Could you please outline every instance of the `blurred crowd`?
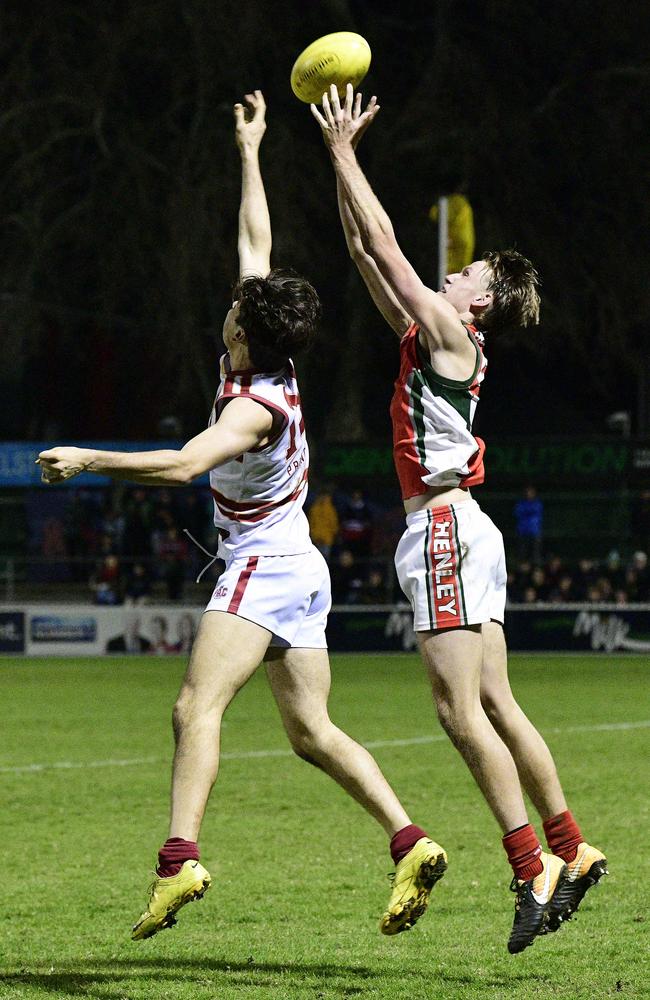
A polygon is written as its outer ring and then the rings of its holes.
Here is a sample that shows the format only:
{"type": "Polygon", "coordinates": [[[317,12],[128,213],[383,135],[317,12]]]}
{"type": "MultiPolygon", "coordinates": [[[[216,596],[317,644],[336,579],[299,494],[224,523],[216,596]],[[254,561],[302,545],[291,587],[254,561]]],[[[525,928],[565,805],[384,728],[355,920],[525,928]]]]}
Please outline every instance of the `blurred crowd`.
{"type": "Polygon", "coordinates": [[[42,552],[47,558],[65,560],[73,580],[86,583],[96,604],[144,603],[152,597],[154,585],[159,584],[165,597],[172,601],[180,601],[184,595],[186,583],[205,564],[207,557],[191,542],[183,529],[187,529],[198,543],[205,547],[217,542],[211,535],[211,502],[208,490],[196,489],[177,491],[165,489],[80,489],[73,491],[61,517],[49,517],[42,530],[42,552]]]}
{"type": "MultiPolygon", "coordinates": [[[[110,489],[71,489],[57,517],[49,509],[38,531],[38,550],[51,567],[58,559],[69,579],[88,588],[90,598],[97,604],[138,604],[161,598],[177,603],[186,595],[188,582],[195,579],[210,557],[206,552],[215,552],[218,538],[212,524],[212,501],[207,487],[177,490],[117,486],[110,489]]],[[[330,566],[334,604],[363,605],[387,604],[403,599],[394,571],[393,556],[404,526],[403,508],[398,501],[390,507],[378,505],[360,489],[345,490],[326,485],[310,494],[306,506],[312,539],[330,566]]],[[[508,553],[508,598],[511,603],[613,602],[619,604],[650,601],[650,576],[646,551],[639,549],[627,558],[612,550],[604,560],[586,556],[575,561],[544,553],[544,505],[533,486],[527,486],[513,508],[514,540],[508,553]]],[[[208,578],[214,580],[221,568],[218,561],[208,578]]]]}
{"type": "Polygon", "coordinates": [[[628,560],[623,560],[618,551],[614,550],[603,560],[584,558],[573,564],[557,556],[551,556],[543,562],[536,563],[526,560],[520,562],[508,572],[508,599],[510,603],[560,603],[577,602],[625,604],[650,601],[650,576],[647,554],[641,550],[634,552],[628,560]]]}

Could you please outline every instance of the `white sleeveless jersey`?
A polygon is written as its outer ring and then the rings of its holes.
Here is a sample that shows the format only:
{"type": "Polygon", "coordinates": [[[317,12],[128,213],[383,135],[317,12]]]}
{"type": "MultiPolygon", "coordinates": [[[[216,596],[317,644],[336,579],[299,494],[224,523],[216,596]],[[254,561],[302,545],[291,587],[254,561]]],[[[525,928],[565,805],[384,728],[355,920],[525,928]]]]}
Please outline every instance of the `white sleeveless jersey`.
{"type": "Polygon", "coordinates": [[[435,372],[428,359],[423,356],[418,343],[418,326],[412,323],[400,343],[401,366],[390,408],[393,430],[394,458],[403,499],[423,494],[430,487],[441,489],[478,485],[484,481],[484,442],[473,434],[472,425],[487,364],[481,345],[482,335],[472,326],[466,326],[467,334],[476,350],[475,370],[469,379],[462,381],[448,379],[435,372]]]}
{"type": "Polygon", "coordinates": [[[298,388],[292,363],[274,374],[253,370],[231,371],[229,355],[222,356],[220,383],[209,424],[214,424],[227,400],[243,396],[261,403],[279,419],[279,425],[272,433],[271,441],[217,467],[210,472],[210,485],[214,503],[214,522],[220,533],[219,554],[222,558],[246,555],[295,555],[311,550],[308,521],[303,511],[307,490],[309,455],[298,388]]]}

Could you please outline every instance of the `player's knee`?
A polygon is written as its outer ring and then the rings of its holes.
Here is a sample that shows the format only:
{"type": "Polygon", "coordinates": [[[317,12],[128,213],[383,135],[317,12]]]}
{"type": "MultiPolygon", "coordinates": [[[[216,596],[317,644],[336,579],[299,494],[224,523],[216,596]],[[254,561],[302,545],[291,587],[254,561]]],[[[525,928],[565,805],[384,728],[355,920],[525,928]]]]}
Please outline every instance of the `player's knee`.
{"type": "Polygon", "coordinates": [[[492,692],[486,691],[481,693],[481,702],[484,710],[490,721],[494,724],[498,724],[502,714],[502,708],[492,692]]]}
{"type": "Polygon", "coordinates": [[[181,691],[174,705],[172,712],[172,725],[174,734],[177,739],[181,733],[186,727],[190,717],[190,711],[191,701],[186,692],[181,691]]]}
{"type": "Polygon", "coordinates": [[[437,698],[436,705],[438,718],[442,727],[454,744],[460,749],[471,741],[472,733],[474,726],[474,714],[469,707],[457,705],[453,701],[443,698],[437,698]]]}
{"type": "Polygon", "coordinates": [[[319,759],[323,755],[325,740],[321,732],[306,725],[298,725],[288,730],[288,735],[293,752],[300,758],[313,766],[320,767],[319,759]]]}
{"type": "Polygon", "coordinates": [[[174,733],[177,738],[181,732],[185,731],[193,726],[208,722],[212,725],[223,712],[223,708],[212,699],[197,696],[196,692],[190,687],[183,687],[177,699],[172,712],[172,724],[174,733]]]}
{"type": "Polygon", "coordinates": [[[517,708],[514,698],[502,692],[499,696],[490,691],[482,691],[481,696],[481,704],[490,722],[497,731],[500,732],[508,729],[512,717],[517,708]]]}

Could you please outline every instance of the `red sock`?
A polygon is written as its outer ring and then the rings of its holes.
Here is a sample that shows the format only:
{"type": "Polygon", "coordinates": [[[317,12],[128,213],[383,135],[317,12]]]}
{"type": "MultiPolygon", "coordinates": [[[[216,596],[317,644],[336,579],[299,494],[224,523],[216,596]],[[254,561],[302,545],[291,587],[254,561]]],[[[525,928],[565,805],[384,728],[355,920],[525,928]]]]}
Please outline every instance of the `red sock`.
{"type": "Polygon", "coordinates": [[[575,859],[578,846],[583,840],[580,829],[571,812],[567,810],[544,821],[543,826],[549,848],[552,853],[562,858],[565,862],[570,863],[575,859]]]}
{"type": "Polygon", "coordinates": [[[534,829],[531,824],[527,824],[510,832],[503,837],[503,844],[515,876],[519,880],[526,881],[539,875],[543,870],[543,864],[540,857],[542,849],[534,829]]]}
{"type": "Polygon", "coordinates": [[[428,836],[425,831],[415,825],[411,824],[396,832],[390,842],[390,850],[393,861],[396,865],[410,851],[418,840],[428,836]]]}
{"type": "Polygon", "coordinates": [[[166,878],[177,874],[186,860],[200,860],[198,845],[194,842],[188,841],[178,837],[168,839],[160,850],[158,856],[158,865],[156,871],[158,876],[166,878]]]}

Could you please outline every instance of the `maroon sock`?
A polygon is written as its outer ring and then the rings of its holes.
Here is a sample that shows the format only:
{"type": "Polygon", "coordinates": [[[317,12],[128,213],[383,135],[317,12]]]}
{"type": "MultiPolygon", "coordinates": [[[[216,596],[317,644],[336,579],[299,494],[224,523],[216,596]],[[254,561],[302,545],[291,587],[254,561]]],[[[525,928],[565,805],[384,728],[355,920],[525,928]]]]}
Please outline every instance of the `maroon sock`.
{"type": "Polygon", "coordinates": [[[177,874],[186,860],[200,860],[198,845],[194,842],[188,841],[178,837],[168,839],[160,850],[158,856],[158,865],[156,871],[158,876],[163,878],[170,877],[177,874]]]}
{"type": "Polygon", "coordinates": [[[575,859],[579,844],[584,841],[579,827],[570,811],[567,810],[544,821],[543,826],[548,845],[552,853],[562,858],[565,862],[570,863],[575,859]]]}
{"type": "Polygon", "coordinates": [[[503,845],[506,851],[508,859],[518,880],[526,881],[540,874],[543,870],[543,864],[540,857],[542,849],[535,831],[531,824],[527,824],[510,832],[503,837],[503,845]]]}
{"type": "Polygon", "coordinates": [[[398,864],[402,859],[413,847],[418,840],[428,836],[425,831],[415,825],[411,824],[403,828],[395,833],[390,842],[390,851],[394,863],[398,864]]]}

